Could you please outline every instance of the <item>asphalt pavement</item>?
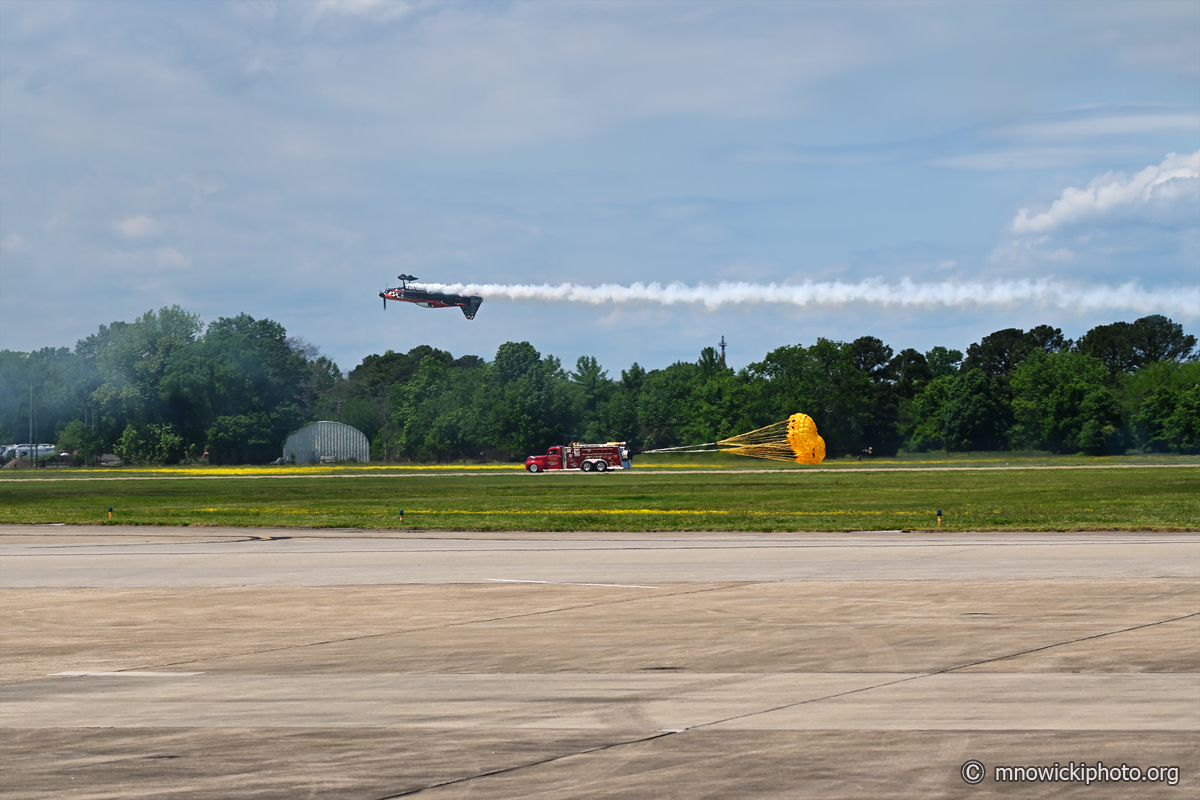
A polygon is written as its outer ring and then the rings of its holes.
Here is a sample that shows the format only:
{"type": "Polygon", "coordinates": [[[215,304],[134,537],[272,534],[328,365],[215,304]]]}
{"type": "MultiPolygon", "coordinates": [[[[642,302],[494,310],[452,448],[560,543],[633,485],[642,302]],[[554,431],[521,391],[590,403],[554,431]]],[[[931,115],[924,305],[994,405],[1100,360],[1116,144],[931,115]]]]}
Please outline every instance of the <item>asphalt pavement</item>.
{"type": "Polygon", "coordinates": [[[495,533],[271,529],[0,526],[0,790],[5,798],[254,798],[763,797],[1188,797],[1200,787],[1200,533],[495,533]],[[1011,780],[1007,767],[1063,766],[1056,780],[1011,780]]]}

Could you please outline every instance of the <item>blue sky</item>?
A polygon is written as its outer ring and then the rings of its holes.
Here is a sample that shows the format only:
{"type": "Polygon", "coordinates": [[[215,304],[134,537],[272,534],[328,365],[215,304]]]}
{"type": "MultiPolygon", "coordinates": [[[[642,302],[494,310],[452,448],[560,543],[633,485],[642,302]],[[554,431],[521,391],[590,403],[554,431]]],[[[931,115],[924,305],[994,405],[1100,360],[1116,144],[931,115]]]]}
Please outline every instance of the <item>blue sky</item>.
{"type": "Polygon", "coordinates": [[[277,320],[349,370],[369,354],[424,344],[490,358],[505,340],[527,340],[571,366],[579,355],[594,355],[613,374],[635,361],[651,368],[691,359],[725,335],[731,365],[740,368],[780,345],[875,335],[896,348],[964,347],[996,329],[1050,323],[1075,338],[1091,327],[1148,312],[1068,302],[1057,296],[1135,282],[1164,312],[1197,333],[1200,309],[1178,303],[1200,286],[1200,4],[1193,2],[535,3],[311,2],[4,2],[0,2],[0,347],[21,350],[72,345],[101,325],[176,303],[210,320],[243,312],[277,320]],[[884,282],[950,285],[1052,280],[1040,299],[914,307],[871,303],[685,305],[549,302],[487,298],[473,322],[456,311],[381,304],[376,294],[402,271],[437,282],[547,284],[884,282]]]}

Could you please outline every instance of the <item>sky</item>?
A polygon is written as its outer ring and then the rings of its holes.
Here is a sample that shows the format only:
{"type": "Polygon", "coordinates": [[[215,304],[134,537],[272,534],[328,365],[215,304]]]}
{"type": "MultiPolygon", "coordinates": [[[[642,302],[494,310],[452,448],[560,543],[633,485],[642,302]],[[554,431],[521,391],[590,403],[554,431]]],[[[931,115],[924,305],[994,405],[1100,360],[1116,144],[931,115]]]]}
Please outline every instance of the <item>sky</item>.
{"type": "Polygon", "coordinates": [[[71,347],[102,325],[177,304],[209,321],[242,313],[276,320],[349,371],[367,355],[425,345],[490,359],[505,341],[528,341],[569,368],[583,355],[595,356],[613,377],[634,362],[658,369],[726,339],[728,364],[740,369],[780,346],[874,335],[895,348],[965,347],[997,329],[1051,324],[1075,339],[1094,326],[1161,312],[1200,335],[1200,2],[1134,2],[393,2],[375,0],[131,3],[0,0],[0,349],[71,347]],[[431,283],[477,287],[486,299],[475,318],[378,299],[402,272],[431,283]]]}

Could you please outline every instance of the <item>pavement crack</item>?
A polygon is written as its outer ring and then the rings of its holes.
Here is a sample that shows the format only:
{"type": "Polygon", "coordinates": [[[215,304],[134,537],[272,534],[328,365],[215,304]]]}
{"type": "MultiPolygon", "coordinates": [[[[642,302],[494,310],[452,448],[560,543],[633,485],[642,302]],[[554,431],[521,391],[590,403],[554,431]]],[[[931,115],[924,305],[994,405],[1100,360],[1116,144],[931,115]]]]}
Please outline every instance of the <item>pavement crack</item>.
{"type": "Polygon", "coordinates": [[[477,774],[440,782],[417,788],[376,798],[379,800],[393,800],[397,798],[412,796],[428,790],[436,789],[465,783],[489,777],[511,773],[525,769],[545,765],[570,758],[609,750],[623,746],[651,741],[673,735],[676,732],[659,732],[652,735],[608,744],[550,757],[527,763],[497,769],[477,774]]]}
{"type": "Polygon", "coordinates": [[[916,680],[938,673],[924,673],[917,675],[912,675],[881,683],[790,703],[783,704],[772,708],[735,715],[730,717],[692,725],[678,732],[697,730],[736,720],[748,718],[787,709],[860,693],[916,680]]]}
{"type": "Polygon", "coordinates": [[[1190,618],[1200,616],[1200,612],[1195,612],[1185,615],[1133,626],[1126,628],[1094,634],[1054,643],[1018,652],[948,668],[927,674],[934,675],[947,673],[989,663],[993,663],[1062,646],[1101,638],[1179,621],[1190,618]]]}
{"type": "Polygon", "coordinates": [[[1193,613],[1120,629],[1063,641],[997,657],[904,677],[881,683],[781,705],[767,709],[750,712],[694,725],[682,730],[697,730],[724,723],[856,694],[949,673],[975,666],[1001,661],[1070,644],[1097,639],[1128,632],[1157,626],[1200,616],[1200,612],[1193,613]]]}
{"type": "Polygon", "coordinates": [[[563,612],[649,600],[664,597],[678,597],[737,588],[762,582],[755,581],[677,592],[664,593],[647,596],[626,598],[546,609],[536,611],[442,624],[417,627],[310,642],[211,656],[207,656],[171,662],[127,668],[128,671],[177,666],[292,650],[422,632],[432,630],[441,630],[545,615],[563,612]]]}

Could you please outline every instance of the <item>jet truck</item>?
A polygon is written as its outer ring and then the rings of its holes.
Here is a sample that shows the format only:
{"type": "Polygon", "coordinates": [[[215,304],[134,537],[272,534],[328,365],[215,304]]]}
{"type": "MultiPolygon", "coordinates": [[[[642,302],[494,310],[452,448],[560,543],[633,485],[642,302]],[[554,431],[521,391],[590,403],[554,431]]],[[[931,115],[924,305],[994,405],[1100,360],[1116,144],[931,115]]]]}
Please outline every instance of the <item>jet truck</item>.
{"type": "Polygon", "coordinates": [[[625,442],[609,442],[602,444],[592,444],[574,443],[567,445],[550,447],[545,455],[532,455],[527,458],[525,466],[528,471],[532,473],[555,470],[579,470],[585,472],[604,472],[611,469],[631,469],[631,455],[625,442]]]}

